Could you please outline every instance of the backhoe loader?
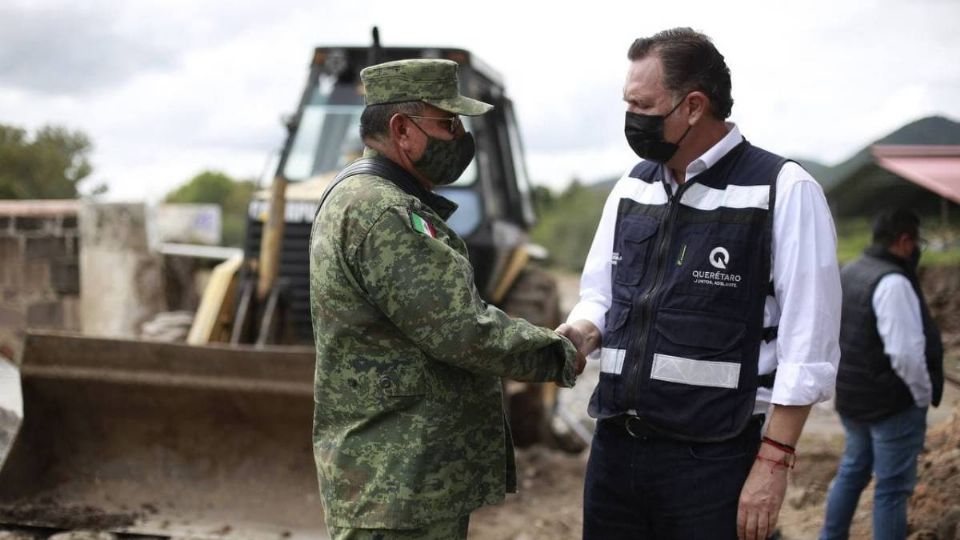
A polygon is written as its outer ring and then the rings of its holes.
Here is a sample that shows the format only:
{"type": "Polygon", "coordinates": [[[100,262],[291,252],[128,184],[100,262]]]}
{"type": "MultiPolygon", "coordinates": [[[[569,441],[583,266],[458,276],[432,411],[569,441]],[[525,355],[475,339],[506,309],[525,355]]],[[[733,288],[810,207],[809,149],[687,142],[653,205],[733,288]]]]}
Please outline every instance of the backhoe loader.
{"type": "MultiPolygon", "coordinates": [[[[488,301],[542,326],[555,327],[559,322],[558,297],[554,280],[531,262],[543,251],[528,245],[526,232],[533,223],[534,213],[514,111],[499,76],[466,50],[444,48],[380,47],[376,29],[371,47],[318,47],[312,55],[307,82],[295,113],[286,122],[288,132],[271,185],[250,202],[244,259],[224,262],[205,292],[187,343],[166,343],[41,332],[28,332],[20,363],[24,421],[0,473],[0,526],[34,533],[78,529],[109,531],[132,538],[325,538],[311,443],[314,358],[309,310],[308,239],[318,197],[332,177],[363,150],[357,128],[363,101],[359,70],[374,63],[413,57],[446,58],[460,63],[461,93],[496,105],[491,114],[467,120],[477,140],[477,157],[459,180],[440,192],[460,205],[449,223],[467,241],[478,288],[488,301]]],[[[549,418],[553,387],[505,383],[517,443],[552,440],[549,418]]]]}

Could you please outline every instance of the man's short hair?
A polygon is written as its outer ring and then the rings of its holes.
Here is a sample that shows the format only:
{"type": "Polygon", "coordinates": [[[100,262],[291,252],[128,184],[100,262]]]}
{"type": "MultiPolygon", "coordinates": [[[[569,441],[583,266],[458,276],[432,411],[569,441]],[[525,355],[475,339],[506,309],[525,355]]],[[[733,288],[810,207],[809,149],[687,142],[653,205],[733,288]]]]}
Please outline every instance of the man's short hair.
{"type": "Polygon", "coordinates": [[[663,67],[665,88],[676,96],[684,95],[693,91],[703,92],[710,99],[712,115],[721,121],[730,116],[733,103],[730,71],[723,57],[713,44],[708,36],[688,28],[676,28],[659,32],[651,37],[635,39],[628,52],[628,59],[634,61],[642,59],[653,53],[660,59],[663,67]]]}
{"type": "Polygon", "coordinates": [[[898,208],[885,210],[878,214],[875,219],[873,225],[873,243],[888,247],[897,241],[902,234],[906,233],[912,238],[916,239],[919,235],[919,230],[920,218],[912,211],[905,208],[898,208]]]}
{"type": "Polygon", "coordinates": [[[389,121],[395,114],[422,115],[425,105],[419,101],[408,101],[396,103],[367,105],[361,114],[359,132],[362,140],[374,139],[379,140],[387,136],[389,131],[389,121]]]}

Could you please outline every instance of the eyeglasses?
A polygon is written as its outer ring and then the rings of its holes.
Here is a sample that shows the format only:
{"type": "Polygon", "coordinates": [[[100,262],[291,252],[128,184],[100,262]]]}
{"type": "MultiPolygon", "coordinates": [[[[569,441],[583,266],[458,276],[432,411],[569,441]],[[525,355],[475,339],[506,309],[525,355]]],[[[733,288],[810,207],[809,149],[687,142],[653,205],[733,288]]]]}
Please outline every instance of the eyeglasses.
{"type": "Polygon", "coordinates": [[[449,117],[418,116],[414,115],[406,115],[411,118],[434,120],[440,122],[449,122],[449,127],[448,129],[451,134],[456,134],[461,126],[460,116],[456,115],[449,117]]]}

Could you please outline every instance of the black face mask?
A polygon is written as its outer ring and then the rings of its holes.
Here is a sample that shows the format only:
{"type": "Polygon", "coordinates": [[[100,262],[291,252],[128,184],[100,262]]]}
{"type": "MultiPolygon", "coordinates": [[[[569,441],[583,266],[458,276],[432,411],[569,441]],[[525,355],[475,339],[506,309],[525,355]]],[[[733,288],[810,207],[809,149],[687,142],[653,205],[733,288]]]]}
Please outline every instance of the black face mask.
{"type": "Polygon", "coordinates": [[[415,168],[435,185],[446,185],[455,182],[471,162],[475,154],[475,141],[473,136],[469,131],[459,137],[451,140],[443,140],[435,138],[426,133],[420,126],[413,122],[416,127],[427,137],[427,144],[421,157],[412,163],[415,168]]]}
{"type": "Polygon", "coordinates": [[[915,272],[917,271],[922,253],[919,247],[915,247],[908,258],[907,262],[910,268],[915,272]]]}
{"type": "Polygon", "coordinates": [[[683,102],[683,99],[665,115],[650,115],[626,112],[625,123],[625,133],[628,144],[640,158],[662,163],[669,161],[679,149],[679,145],[689,132],[692,126],[688,126],[682,137],[675,143],[668,142],[664,138],[664,124],[666,117],[670,116],[683,102]]]}

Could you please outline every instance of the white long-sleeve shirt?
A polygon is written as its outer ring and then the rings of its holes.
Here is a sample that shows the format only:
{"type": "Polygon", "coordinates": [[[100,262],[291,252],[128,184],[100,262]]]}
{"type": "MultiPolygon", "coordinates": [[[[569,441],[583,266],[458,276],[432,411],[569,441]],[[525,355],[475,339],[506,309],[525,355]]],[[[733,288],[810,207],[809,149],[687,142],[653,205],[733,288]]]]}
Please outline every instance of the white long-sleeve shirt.
{"type": "MultiPolygon", "coordinates": [[[[772,269],[775,297],[767,297],[764,310],[764,327],[779,326],[778,337],[769,343],[761,342],[758,373],[765,374],[777,370],[774,389],[758,388],[755,413],[767,412],[770,403],[782,405],[808,405],[831,398],[834,392],[837,366],[840,357],[839,338],[841,293],[834,224],[821,186],[801,167],[791,162],[784,165],[777,178],[777,193],[773,216],[772,269]]],[[[581,279],[580,300],[568,317],[568,322],[587,320],[603,332],[605,315],[612,302],[611,282],[614,232],[620,198],[636,198],[642,183],[629,178],[629,170],[615,185],[605,204],[599,225],[585,263],[581,279]]],[[[744,139],[734,124],[728,123],[728,135],[687,166],[685,182],[690,181],[715,164],[744,139]]],[[[667,169],[668,181],[675,183],[667,169]]]]}
{"type": "Polygon", "coordinates": [[[932,397],[932,386],[926,363],[925,350],[926,343],[919,300],[910,282],[905,276],[898,274],[889,274],[880,280],[872,295],[872,306],[877,318],[878,331],[884,346],[884,352],[890,357],[893,370],[907,385],[918,407],[926,407],[930,405],[932,397]]]}

